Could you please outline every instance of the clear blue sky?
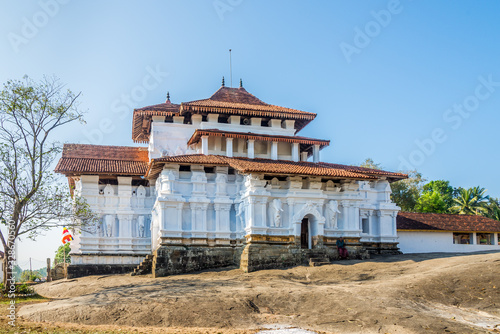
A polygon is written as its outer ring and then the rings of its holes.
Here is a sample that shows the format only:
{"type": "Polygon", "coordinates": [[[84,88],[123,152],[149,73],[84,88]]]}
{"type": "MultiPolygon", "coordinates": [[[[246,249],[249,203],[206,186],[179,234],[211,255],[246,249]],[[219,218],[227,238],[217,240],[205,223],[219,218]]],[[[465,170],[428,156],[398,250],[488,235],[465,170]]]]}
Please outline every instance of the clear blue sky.
{"type": "MultiPolygon", "coordinates": [[[[477,185],[487,188],[490,196],[500,197],[500,180],[497,176],[500,159],[497,153],[500,104],[500,1],[488,1],[295,1],[223,0],[191,1],[63,1],[49,0],[17,2],[2,0],[0,15],[0,82],[27,75],[38,80],[42,75],[56,75],[72,90],[82,92],[81,107],[87,111],[87,126],[74,124],[56,134],[61,142],[131,145],[131,124],[133,108],[163,102],[168,90],[174,103],[209,97],[219,86],[223,74],[229,84],[229,48],[233,50],[233,86],[241,77],[247,90],[266,102],[317,113],[317,119],[300,132],[301,135],[331,140],[331,146],[322,152],[322,160],[345,164],[359,164],[368,156],[389,170],[407,169],[401,161],[408,161],[429,180],[440,179],[450,180],[452,186],[470,187],[477,185]],[[157,72],[156,81],[149,77],[150,72],[157,72]]],[[[30,255],[43,259],[52,255],[60,243],[58,230],[40,238],[36,244],[23,242],[19,260],[24,263],[30,255]]]]}

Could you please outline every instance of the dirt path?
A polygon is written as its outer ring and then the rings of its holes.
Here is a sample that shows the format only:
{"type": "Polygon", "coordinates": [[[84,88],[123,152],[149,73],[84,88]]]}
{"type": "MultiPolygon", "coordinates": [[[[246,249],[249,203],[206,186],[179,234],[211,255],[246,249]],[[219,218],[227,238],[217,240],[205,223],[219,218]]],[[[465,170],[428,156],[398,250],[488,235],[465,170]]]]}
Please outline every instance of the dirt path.
{"type": "Polygon", "coordinates": [[[346,261],[321,267],[299,267],[283,270],[269,270],[246,274],[237,269],[167,277],[156,279],[144,276],[97,276],[47,283],[37,286],[37,293],[55,300],[51,302],[24,306],[18,314],[31,321],[67,322],[90,325],[108,325],[146,327],[210,328],[252,330],[268,328],[274,324],[311,330],[338,333],[475,333],[500,331],[500,252],[486,254],[466,255],[460,254],[450,255],[436,254],[381,257],[366,261],[346,261]]]}

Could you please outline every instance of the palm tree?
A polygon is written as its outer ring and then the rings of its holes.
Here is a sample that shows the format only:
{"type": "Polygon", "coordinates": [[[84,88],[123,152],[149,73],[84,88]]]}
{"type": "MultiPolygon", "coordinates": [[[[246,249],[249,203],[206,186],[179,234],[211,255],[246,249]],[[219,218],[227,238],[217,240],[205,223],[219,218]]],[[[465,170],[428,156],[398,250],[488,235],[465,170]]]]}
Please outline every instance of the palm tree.
{"type": "Polygon", "coordinates": [[[488,213],[488,210],[486,206],[486,202],[489,198],[489,196],[485,195],[486,189],[478,187],[475,187],[467,189],[460,189],[458,195],[454,200],[454,205],[449,209],[453,212],[460,214],[479,215],[479,214],[484,215],[488,213]]]}
{"type": "Polygon", "coordinates": [[[500,202],[498,199],[494,198],[489,198],[488,213],[488,217],[500,221],[500,202]]]}
{"type": "Polygon", "coordinates": [[[493,208],[490,214],[489,215],[490,218],[500,221],[500,208],[496,207],[498,208],[493,208]]]}

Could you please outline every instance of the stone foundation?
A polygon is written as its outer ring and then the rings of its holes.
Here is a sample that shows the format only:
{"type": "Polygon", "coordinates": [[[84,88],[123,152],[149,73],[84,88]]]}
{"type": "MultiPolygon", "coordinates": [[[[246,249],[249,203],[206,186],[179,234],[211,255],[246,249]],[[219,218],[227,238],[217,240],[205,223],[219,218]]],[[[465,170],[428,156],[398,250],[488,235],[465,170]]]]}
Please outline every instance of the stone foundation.
{"type": "Polygon", "coordinates": [[[402,254],[398,247],[398,243],[387,243],[363,242],[362,244],[366,251],[370,253],[371,254],[380,254],[395,255],[402,254]]]}
{"type": "Polygon", "coordinates": [[[154,257],[152,271],[153,277],[159,277],[190,272],[223,267],[234,265],[238,262],[235,261],[235,247],[227,246],[206,247],[188,246],[161,246],[153,253],[154,257]]]}
{"type": "Polygon", "coordinates": [[[95,275],[123,274],[132,272],[137,265],[125,264],[110,264],[112,265],[104,264],[88,264],[84,265],[78,264],[80,265],[69,265],[67,268],[67,277],[68,279],[86,276],[95,275]]]}
{"type": "MultiPolygon", "coordinates": [[[[337,238],[321,236],[312,238],[312,249],[302,249],[300,243],[300,238],[293,236],[254,235],[247,235],[244,243],[238,242],[233,242],[229,244],[199,244],[193,243],[186,245],[173,243],[161,245],[153,254],[152,273],[154,277],[159,277],[230,266],[239,266],[243,271],[248,272],[267,269],[285,268],[308,263],[310,258],[318,258],[330,262],[338,260],[339,256],[336,246],[337,238]]],[[[360,238],[348,237],[344,239],[351,259],[367,259],[372,254],[400,254],[397,243],[372,243],[360,242],[360,238]]],[[[131,272],[137,265],[136,263],[108,264],[73,264],[68,267],[68,278],[72,278],[91,275],[120,274],[131,272]]]]}

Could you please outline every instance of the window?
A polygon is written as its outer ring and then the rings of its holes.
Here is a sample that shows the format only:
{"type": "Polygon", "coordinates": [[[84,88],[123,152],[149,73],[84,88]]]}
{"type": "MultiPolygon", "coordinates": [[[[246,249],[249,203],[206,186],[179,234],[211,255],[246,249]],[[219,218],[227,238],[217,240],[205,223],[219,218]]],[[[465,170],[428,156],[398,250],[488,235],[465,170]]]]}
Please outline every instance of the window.
{"type": "Polygon", "coordinates": [[[215,168],[213,167],[204,167],[205,174],[206,173],[215,173],[215,168]]]}
{"type": "Polygon", "coordinates": [[[369,228],[369,219],[367,218],[362,218],[362,233],[366,233],[366,234],[370,233],[369,228]]]}
{"type": "Polygon", "coordinates": [[[472,239],[472,234],[468,233],[453,233],[453,243],[456,244],[470,244],[472,239]]]}
{"type": "Polygon", "coordinates": [[[493,234],[491,233],[478,233],[476,234],[477,244],[480,245],[492,245],[493,243],[493,234]]]}

